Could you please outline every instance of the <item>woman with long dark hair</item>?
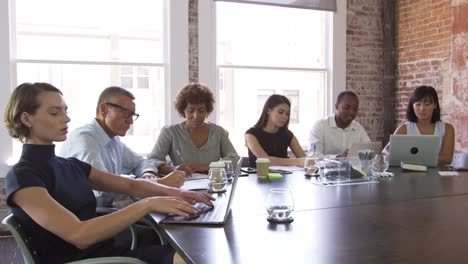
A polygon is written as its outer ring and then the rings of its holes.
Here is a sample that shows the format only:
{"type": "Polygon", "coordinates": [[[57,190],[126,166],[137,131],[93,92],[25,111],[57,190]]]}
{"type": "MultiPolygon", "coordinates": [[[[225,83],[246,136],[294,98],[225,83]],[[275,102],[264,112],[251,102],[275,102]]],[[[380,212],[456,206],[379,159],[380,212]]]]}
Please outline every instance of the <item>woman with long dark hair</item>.
{"type": "Polygon", "coordinates": [[[249,160],[249,166],[255,167],[256,158],[270,158],[271,165],[288,166],[303,166],[305,157],[306,156],[296,137],[288,128],[290,117],[291,102],[284,95],[273,94],[267,100],[264,105],[261,116],[255,125],[246,132],[245,136],[246,144],[248,148],[249,160]],[[288,158],[288,146],[296,158],[288,158]]]}
{"type": "MultiPolygon", "coordinates": [[[[406,114],[407,121],[405,122],[397,128],[394,134],[421,135],[435,135],[441,137],[440,149],[439,151],[438,166],[449,165],[452,161],[454,150],[454,141],[455,135],[454,128],[451,124],[441,121],[441,109],[439,103],[437,92],[432,86],[418,86],[413,92],[408,103],[406,114]]],[[[388,144],[383,152],[388,153],[388,144]]]]}

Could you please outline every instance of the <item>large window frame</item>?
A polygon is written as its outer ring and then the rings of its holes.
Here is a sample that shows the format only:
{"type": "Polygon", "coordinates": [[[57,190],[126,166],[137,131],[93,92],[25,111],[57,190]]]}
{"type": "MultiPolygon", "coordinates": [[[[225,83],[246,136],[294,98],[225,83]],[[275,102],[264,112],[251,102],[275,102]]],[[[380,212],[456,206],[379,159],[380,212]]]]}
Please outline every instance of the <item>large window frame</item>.
{"type": "MultiPolygon", "coordinates": [[[[341,91],[346,90],[346,0],[337,0],[337,11],[331,14],[329,26],[328,46],[329,46],[327,57],[327,81],[326,102],[324,102],[326,106],[325,115],[333,114],[336,97],[341,91]]],[[[204,83],[213,88],[217,99],[219,97],[219,90],[217,78],[219,69],[216,62],[216,5],[215,1],[209,0],[198,0],[198,17],[199,25],[198,29],[199,65],[199,81],[204,83]]],[[[216,114],[212,116],[210,121],[219,123],[219,103],[216,106],[216,114]]],[[[307,142],[301,142],[303,145],[307,142]]],[[[237,151],[243,154],[243,151],[237,151]]]]}
{"type": "MultiPolygon", "coordinates": [[[[165,44],[164,62],[157,65],[158,66],[164,67],[165,82],[164,91],[165,110],[164,117],[164,125],[179,122],[181,119],[173,108],[171,103],[178,90],[186,84],[188,79],[188,0],[181,0],[175,1],[165,0],[165,12],[164,16],[165,24],[164,29],[165,39],[164,46],[165,44]]],[[[2,115],[9,97],[12,89],[18,85],[16,67],[17,63],[40,62],[46,63],[51,62],[46,60],[17,60],[16,56],[15,29],[16,20],[15,17],[15,0],[8,0],[6,1],[0,1],[0,93],[0,106],[2,110],[2,115]]],[[[0,177],[4,177],[10,166],[15,163],[18,157],[13,157],[13,146],[11,137],[8,134],[3,124],[0,128],[0,144],[3,146],[0,149],[0,177]]],[[[156,66],[151,63],[115,63],[116,65],[123,66],[129,65],[134,66],[156,66]]],[[[77,63],[72,61],[60,61],[60,63],[69,64],[77,63]]],[[[76,64],[89,64],[94,63],[87,61],[81,61],[76,64]]],[[[107,61],[96,64],[107,65],[107,61]]]]}

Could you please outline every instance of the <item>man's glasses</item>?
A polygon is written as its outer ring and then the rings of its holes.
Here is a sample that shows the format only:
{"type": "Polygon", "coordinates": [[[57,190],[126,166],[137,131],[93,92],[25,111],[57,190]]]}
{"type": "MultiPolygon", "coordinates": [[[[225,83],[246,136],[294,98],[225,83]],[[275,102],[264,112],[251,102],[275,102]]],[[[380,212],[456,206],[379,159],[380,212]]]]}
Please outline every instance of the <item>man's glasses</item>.
{"type": "Polygon", "coordinates": [[[112,103],[108,102],[105,102],[105,104],[110,106],[113,107],[118,108],[120,109],[122,114],[124,118],[132,118],[134,122],[135,121],[138,119],[139,115],[139,114],[132,111],[131,110],[117,104],[112,103]]]}

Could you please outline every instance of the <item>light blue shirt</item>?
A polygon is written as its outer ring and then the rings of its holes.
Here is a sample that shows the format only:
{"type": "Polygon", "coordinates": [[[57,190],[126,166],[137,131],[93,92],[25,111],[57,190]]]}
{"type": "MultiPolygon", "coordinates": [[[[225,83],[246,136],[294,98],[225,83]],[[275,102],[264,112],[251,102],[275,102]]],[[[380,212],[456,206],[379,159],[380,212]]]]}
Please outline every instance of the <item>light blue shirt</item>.
{"type": "MultiPolygon", "coordinates": [[[[158,163],[153,160],[148,160],[143,157],[138,155],[124,144],[117,135],[111,139],[95,119],[90,123],[78,128],[71,132],[68,136],[60,151],[59,155],[63,157],[74,157],[90,164],[97,169],[117,175],[134,175],[138,177],[142,176],[144,172],[152,172],[157,173],[158,163]]],[[[119,194],[94,191],[95,196],[98,197],[98,206],[112,206],[112,202],[116,199],[120,199],[125,197],[119,194]]]]}
{"type": "Polygon", "coordinates": [[[138,177],[142,176],[144,172],[152,172],[157,173],[158,163],[153,160],[149,160],[137,154],[129,148],[121,141],[119,136],[110,138],[95,119],[92,122],[76,129],[70,133],[62,147],[59,155],[63,157],[74,157],[90,164],[94,167],[100,170],[119,175],[134,175],[138,177]]]}

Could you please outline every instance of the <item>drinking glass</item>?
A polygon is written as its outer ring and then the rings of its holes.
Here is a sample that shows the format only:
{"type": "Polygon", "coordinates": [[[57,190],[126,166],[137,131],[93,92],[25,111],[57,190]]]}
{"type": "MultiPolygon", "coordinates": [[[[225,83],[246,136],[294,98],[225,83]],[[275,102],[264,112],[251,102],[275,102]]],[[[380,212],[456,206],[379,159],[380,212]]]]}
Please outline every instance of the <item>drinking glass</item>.
{"type": "Polygon", "coordinates": [[[210,168],[208,176],[209,180],[208,187],[208,192],[215,193],[225,192],[226,191],[226,187],[228,182],[225,169],[224,168],[220,168],[216,167],[218,168],[210,168]]]}
{"type": "Polygon", "coordinates": [[[373,176],[379,176],[389,168],[389,163],[388,156],[386,155],[376,155],[372,161],[372,171],[373,176]]]}
{"type": "Polygon", "coordinates": [[[290,190],[285,188],[274,188],[269,190],[265,201],[266,209],[268,213],[267,221],[274,223],[289,223],[293,221],[293,217],[291,215],[294,209],[294,202],[292,194],[290,190]]]}
{"type": "Polygon", "coordinates": [[[229,181],[231,181],[233,176],[234,176],[234,170],[233,165],[231,160],[221,160],[225,165],[225,170],[228,182],[229,181]]]}
{"type": "Polygon", "coordinates": [[[304,167],[305,175],[308,176],[318,176],[320,171],[320,168],[316,162],[317,162],[316,158],[312,157],[306,157],[305,161],[304,162],[304,167]]]}

